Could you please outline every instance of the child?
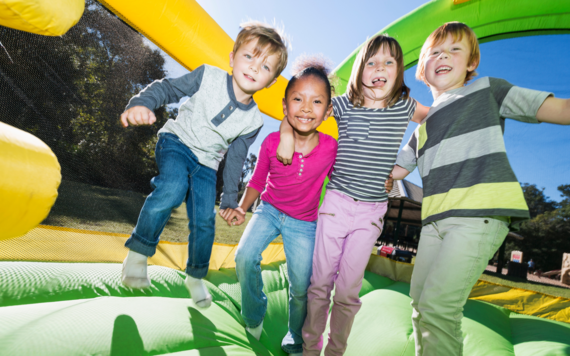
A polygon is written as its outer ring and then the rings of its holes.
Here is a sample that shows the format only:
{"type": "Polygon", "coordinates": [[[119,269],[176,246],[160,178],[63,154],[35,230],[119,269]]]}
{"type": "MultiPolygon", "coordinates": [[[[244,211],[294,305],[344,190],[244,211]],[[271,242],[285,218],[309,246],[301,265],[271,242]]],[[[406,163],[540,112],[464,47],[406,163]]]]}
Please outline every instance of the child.
{"type": "Polygon", "coordinates": [[[461,327],[462,311],[472,287],[504,240],[510,228],[515,228],[524,220],[530,218],[521,187],[508,162],[502,135],[505,117],[532,123],[544,122],[570,124],[570,100],[552,99],[551,94],[516,87],[501,79],[483,77],[466,86],[465,85],[475,74],[480,58],[476,35],[467,25],[450,21],[431,33],[422,47],[416,77],[426,83],[433,93],[434,103],[423,125],[418,128],[398,157],[393,173],[395,179],[402,179],[417,166],[423,182],[422,230],[411,283],[412,317],[417,355],[462,355],[463,341],[461,327]]]}
{"type": "MultiPolygon", "coordinates": [[[[396,40],[388,36],[380,35],[369,40],[360,51],[353,66],[347,94],[332,99],[334,115],[339,127],[339,146],[333,173],[322,205],[319,212],[311,282],[308,292],[307,318],[303,327],[304,355],[320,355],[323,344],[323,334],[328,316],[331,291],[336,283],[336,287],[331,316],[329,339],[325,355],[343,355],[354,318],[361,305],[359,296],[365,269],[374,245],[381,232],[388,199],[387,193],[380,186],[388,177],[395,161],[402,138],[410,120],[420,122],[429,110],[409,97],[409,90],[404,82],[404,71],[402,50],[396,40]]],[[[283,148],[287,148],[291,141],[284,123],[282,136],[283,148]]],[[[290,157],[290,153],[284,149],[281,157],[290,157]]]]}
{"type": "Polygon", "coordinates": [[[245,212],[260,195],[262,202],[257,208],[240,241],[236,253],[236,270],[242,291],[242,314],[249,332],[256,338],[260,338],[268,300],[264,294],[260,266],[261,254],[278,235],[282,235],[290,284],[289,289],[289,330],[282,342],[282,349],[289,354],[301,355],[303,342],[301,331],[306,314],[307,290],[310,283],[318,206],[325,177],[330,175],[336,154],[337,142],[333,137],[317,132],[317,128],[332,112],[331,97],[331,86],[328,80],[324,64],[316,58],[309,58],[297,64],[301,70],[289,81],[283,101],[285,118],[293,129],[295,140],[295,155],[292,166],[284,166],[276,159],[276,150],[280,140],[278,132],[270,134],[262,144],[256,168],[238,208],[233,211],[226,209],[222,216],[229,222],[238,216],[238,225],[242,223],[245,212]]]}
{"type": "Polygon", "coordinates": [[[211,303],[211,296],[201,279],[207,274],[214,237],[215,217],[216,170],[224,154],[228,151],[224,174],[224,191],[220,205],[220,210],[237,207],[237,186],[248,148],[255,139],[263,123],[260,112],[252,97],[254,93],[273,84],[287,64],[287,49],[283,38],[275,29],[257,22],[243,23],[230,56],[230,65],[233,69],[233,76],[215,67],[204,65],[180,78],[155,81],[132,99],[121,117],[123,126],[155,123],[156,119],[152,111],[162,105],[177,102],[184,96],[191,97],[181,105],[177,120],[169,120],[160,131],[156,149],[156,159],[160,174],[151,180],[154,191],[147,197],[132,234],[125,244],[130,250],[123,264],[122,280],[124,285],[133,288],[146,288],[151,284],[147,274],[147,256],[154,255],[160,235],[170,216],[172,210],[186,200],[190,232],[189,236],[186,286],[198,307],[207,308],[211,303]]]}

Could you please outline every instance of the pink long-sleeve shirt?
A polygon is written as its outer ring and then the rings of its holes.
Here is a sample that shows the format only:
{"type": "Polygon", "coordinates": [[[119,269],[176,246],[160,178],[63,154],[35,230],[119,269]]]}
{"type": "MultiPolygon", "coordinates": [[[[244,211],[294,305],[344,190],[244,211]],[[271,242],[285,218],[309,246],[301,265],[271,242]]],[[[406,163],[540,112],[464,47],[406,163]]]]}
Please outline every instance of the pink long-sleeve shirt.
{"type": "Polygon", "coordinates": [[[315,221],[318,217],[318,207],[325,177],[330,176],[337,152],[337,142],[333,137],[319,132],[319,144],[308,154],[304,156],[298,152],[294,153],[292,164],[286,166],[277,159],[276,153],[280,138],[279,132],[274,132],[267,136],[261,146],[256,167],[252,177],[247,186],[262,192],[261,199],[273,205],[276,209],[296,219],[307,221],[315,221]]]}

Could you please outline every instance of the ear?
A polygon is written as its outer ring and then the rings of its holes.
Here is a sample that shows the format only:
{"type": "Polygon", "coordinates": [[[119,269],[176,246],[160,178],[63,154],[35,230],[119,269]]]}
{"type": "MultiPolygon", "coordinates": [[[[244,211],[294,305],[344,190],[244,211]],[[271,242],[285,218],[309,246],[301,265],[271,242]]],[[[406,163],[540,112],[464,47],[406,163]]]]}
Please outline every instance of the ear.
{"type": "Polygon", "coordinates": [[[474,62],[469,65],[468,64],[467,70],[471,72],[472,71],[473,71],[477,68],[479,63],[477,62],[479,61],[474,61],[474,62]]]}
{"type": "Polygon", "coordinates": [[[333,103],[329,104],[329,106],[327,110],[326,115],[324,120],[326,120],[331,116],[333,109],[333,105],[331,104],[333,103]]]}
{"type": "MultiPolygon", "coordinates": [[[[266,87],[266,88],[270,88],[273,84],[275,84],[278,78],[275,78],[274,80],[269,83],[266,87]]],[[[284,98],[283,100],[285,100],[284,98]]]]}
{"type": "Polygon", "coordinates": [[[283,113],[285,116],[284,120],[287,119],[287,109],[286,100],[284,97],[282,100],[283,109],[283,113]]]}
{"type": "Polygon", "coordinates": [[[229,55],[230,60],[229,64],[230,62],[230,67],[233,68],[234,57],[234,53],[232,50],[229,55]]]}

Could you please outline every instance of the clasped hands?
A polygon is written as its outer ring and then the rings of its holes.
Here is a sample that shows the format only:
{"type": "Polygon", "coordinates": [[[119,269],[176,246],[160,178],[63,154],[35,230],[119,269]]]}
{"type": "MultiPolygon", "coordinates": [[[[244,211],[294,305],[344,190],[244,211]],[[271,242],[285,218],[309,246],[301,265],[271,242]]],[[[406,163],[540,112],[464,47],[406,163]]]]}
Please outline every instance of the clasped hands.
{"type": "Polygon", "coordinates": [[[238,226],[244,223],[245,221],[245,211],[240,207],[235,208],[237,209],[228,208],[220,210],[219,211],[220,216],[226,221],[229,226],[238,226]]]}

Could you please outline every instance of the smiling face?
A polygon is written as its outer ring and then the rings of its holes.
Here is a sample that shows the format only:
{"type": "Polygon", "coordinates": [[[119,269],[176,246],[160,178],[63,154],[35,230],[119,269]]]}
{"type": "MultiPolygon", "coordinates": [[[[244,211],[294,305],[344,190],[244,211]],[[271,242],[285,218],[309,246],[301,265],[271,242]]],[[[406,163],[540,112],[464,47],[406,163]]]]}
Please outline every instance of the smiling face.
{"type": "Polygon", "coordinates": [[[329,103],[331,94],[327,91],[327,87],[323,80],[313,75],[307,75],[297,79],[288,92],[287,97],[283,99],[283,111],[294,131],[299,134],[304,135],[315,133],[317,128],[330,114],[332,110],[332,104],[329,103]]]}
{"type": "Polygon", "coordinates": [[[397,77],[397,62],[390,52],[389,48],[383,45],[376,54],[369,58],[364,65],[362,76],[362,80],[364,100],[364,106],[369,108],[382,107],[386,106],[385,100],[391,93],[397,77]]]}
{"type": "Polygon", "coordinates": [[[470,46],[466,35],[460,41],[456,41],[451,34],[448,34],[444,42],[438,44],[428,49],[428,53],[425,63],[425,80],[431,89],[435,99],[444,92],[464,86],[468,71],[474,71],[478,63],[469,63],[470,55],[470,46]]]}
{"type": "Polygon", "coordinates": [[[256,56],[254,55],[257,43],[257,38],[240,46],[236,53],[230,52],[230,65],[233,69],[233,78],[232,78],[234,90],[236,97],[239,101],[247,100],[246,104],[250,102],[251,97],[254,93],[275,83],[277,74],[277,67],[279,63],[279,56],[276,54],[268,55],[264,52],[256,56]]]}

